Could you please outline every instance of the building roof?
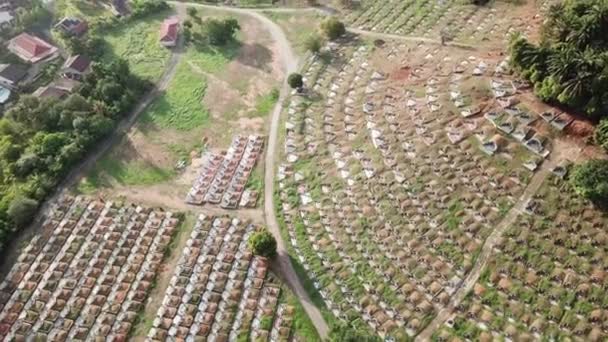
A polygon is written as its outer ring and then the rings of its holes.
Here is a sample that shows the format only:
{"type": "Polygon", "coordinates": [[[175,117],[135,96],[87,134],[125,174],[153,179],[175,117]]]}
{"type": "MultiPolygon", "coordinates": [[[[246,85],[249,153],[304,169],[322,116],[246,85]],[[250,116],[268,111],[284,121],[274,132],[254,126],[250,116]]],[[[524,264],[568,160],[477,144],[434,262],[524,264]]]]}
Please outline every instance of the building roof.
{"type": "Polygon", "coordinates": [[[56,80],[49,85],[57,89],[58,89],[71,93],[78,88],[81,84],[82,83],[75,80],[74,80],[66,78],[58,78],[60,79],[56,80]]]}
{"type": "Polygon", "coordinates": [[[83,55],[76,55],[69,57],[66,61],[63,66],[64,69],[72,69],[82,73],[86,72],[86,71],[89,67],[91,63],[91,60],[87,57],[83,55]]]}
{"type": "Polygon", "coordinates": [[[21,66],[14,64],[0,64],[0,77],[9,81],[13,83],[16,83],[22,80],[27,74],[27,69],[21,66]]]}
{"type": "Polygon", "coordinates": [[[87,30],[88,26],[87,22],[83,20],[77,18],[71,17],[65,17],[55,26],[60,29],[61,29],[65,32],[74,35],[79,36],[83,34],[87,30]]]}
{"type": "Polygon", "coordinates": [[[10,97],[11,93],[9,89],[3,88],[5,87],[0,86],[0,104],[3,104],[7,102],[10,97]]]}
{"type": "Polygon", "coordinates": [[[177,40],[178,36],[179,25],[179,21],[175,18],[171,18],[164,20],[161,26],[160,35],[160,40],[164,42],[173,42],[177,40]]]}
{"type": "Polygon", "coordinates": [[[10,23],[14,18],[12,14],[11,16],[11,13],[7,11],[0,11],[0,25],[6,23],[10,23]]]}
{"type": "Polygon", "coordinates": [[[10,40],[9,49],[16,54],[22,59],[34,63],[45,58],[57,51],[57,48],[37,37],[26,33],[22,33],[10,40]]]}
{"type": "Polygon", "coordinates": [[[112,0],[111,4],[115,11],[118,15],[123,15],[128,14],[129,11],[127,5],[127,0],[112,0]]]}
{"type": "Polygon", "coordinates": [[[48,86],[41,87],[36,90],[32,95],[41,98],[55,98],[59,99],[67,95],[68,93],[67,91],[56,87],[52,85],[48,85],[48,86]]]}

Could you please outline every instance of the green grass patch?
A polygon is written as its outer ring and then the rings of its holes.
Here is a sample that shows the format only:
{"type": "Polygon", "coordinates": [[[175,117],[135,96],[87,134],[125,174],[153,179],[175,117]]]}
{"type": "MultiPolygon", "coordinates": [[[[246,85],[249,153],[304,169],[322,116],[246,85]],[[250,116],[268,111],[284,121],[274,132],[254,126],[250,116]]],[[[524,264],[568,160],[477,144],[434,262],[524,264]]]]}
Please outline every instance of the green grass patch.
{"type": "Polygon", "coordinates": [[[54,9],[57,18],[61,18],[71,16],[89,20],[95,18],[103,17],[111,15],[111,14],[106,8],[102,6],[101,2],[80,0],[56,0],[54,3],[54,9]]]}
{"type": "Polygon", "coordinates": [[[98,162],[93,170],[79,184],[77,190],[81,193],[90,193],[100,188],[107,187],[111,187],[113,182],[123,185],[133,186],[142,185],[150,185],[160,183],[171,179],[175,174],[173,170],[166,170],[146,163],[142,161],[124,161],[111,155],[107,155],[98,162]]]}
{"type": "Polygon", "coordinates": [[[289,13],[283,13],[268,11],[263,11],[262,13],[273,21],[283,29],[288,39],[292,44],[296,52],[301,55],[306,52],[305,41],[316,32],[323,18],[322,16],[314,12],[303,12],[296,15],[289,13]]]}
{"type": "Polygon", "coordinates": [[[193,72],[187,62],[183,61],[178,65],[176,73],[165,93],[158,97],[142,115],[141,122],[149,124],[153,124],[161,128],[170,128],[183,131],[187,131],[203,125],[207,122],[209,115],[208,109],[204,108],[201,102],[207,86],[206,81],[203,77],[193,72]]]}
{"type": "Polygon", "coordinates": [[[268,115],[272,110],[276,104],[279,98],[279,91],[277,88],[273,88],[269,93],[258,97],[256,101],[255,110],[249,112],[249,117],[262,117],[268,115]]]}
{"type": "Polygon", "coordinates": [[[224,70],[228,63],[234,59],[238,54],[241,44],[238,40],[232,40],[224,46],[218,47],[207,44],[195,45],[194,42],[187,52],[185,58],[202,71],[210,73],[218,73],[224,70]]]}
{"type": "Polygon", "coordinates": [[[170,11],[164,11],[160,13],[151,15],[144,18],[130,21],[117,25],[116,27],[101,33],[102,37],[106,40],[108,49],[105,53],[105,60],[109,61],[113,60],[116,56],[127,60],[132,72],[139,77],[153,81],[158,80],[162,74],[166,64],[171,54],[170,50],[160,45],[159,40],[159,31],[162,21],[173,13],[170,11]]]}

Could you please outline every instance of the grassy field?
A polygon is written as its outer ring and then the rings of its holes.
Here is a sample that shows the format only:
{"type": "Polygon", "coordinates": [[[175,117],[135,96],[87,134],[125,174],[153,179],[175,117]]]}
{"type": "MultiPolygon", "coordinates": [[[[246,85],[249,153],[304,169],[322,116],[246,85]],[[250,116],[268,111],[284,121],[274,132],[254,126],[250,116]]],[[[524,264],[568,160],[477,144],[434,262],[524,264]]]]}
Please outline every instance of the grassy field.
{"type": "Polygon", "coordinates": [[[276,23],[282,28],[297,54],[303,55],[306,51],[305,42],[312,34],[316,32],[323,17],[319,14],[315,12],[303,12],[296,15],[288,13],[284,13],[265,11],[262,13],[276,23]]]}
{"type": "Polygon", "coordinates": [[[72,16],[88,20],[111,15],[111,14],[106,8],[101,5],[101,2],[80,0],[56,0],[54,3],[56,16],[60,18],[68,16],[72,16]]]}
{"type": "Polygon", "coordinates": [[[186,61],[183,61],[178,65],[176,73],[166,92],[155,100],[151,105],[144,113],[141,118],[141,122],[145,124],[152,124],[158,128],[168,128],[183,131],[187,131],[205,124],[208,118],[208,112],[201,103],[201,100],[204,95],[206,87],[206,82],[204,77],[194,71],[186,61]]]}
{"type": "Polygon", "coordinates": [[[164,12],[148,16],[148,17],[124,23],[102,34],[107,43],[108,51],[104,52],[109,60],[113,56],[117,56],[123,58],[128,61],[132,71],[137,75],[148,80],[155,81],[160,77],[170,56],[170,51],[159,44],[158,32],[162,21],[173,14],[170,10],[164,12]]]}
{"type": "Polygon", "coordinates": [[[150,185],[166,181],[172,178],[175,174],[172,169],[164,169],[147,162],[141,159],[130,160],[121,155],[122,151],[119,145],[98,161],[98,162],[88,175],[81,181],[77,188],[78,192],[87,194],[91,193],[100,188],[106,188],[111,187],[115,184],[126,186],[133,186],[150,185]]]}

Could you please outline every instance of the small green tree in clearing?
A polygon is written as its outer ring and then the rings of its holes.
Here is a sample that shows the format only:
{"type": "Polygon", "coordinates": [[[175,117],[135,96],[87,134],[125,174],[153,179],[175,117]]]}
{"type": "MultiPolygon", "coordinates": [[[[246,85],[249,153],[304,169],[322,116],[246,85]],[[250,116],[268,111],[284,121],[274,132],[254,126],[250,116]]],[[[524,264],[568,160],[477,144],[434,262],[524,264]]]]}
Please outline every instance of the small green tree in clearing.
{"type": "Polygon", "coordinates": [[[250,236],[248,240],[248,245],[250,250],[256,255],[271,258],[275,256],[277,252],[277,243],[275,237],[266,229],[264,228],[259,230],[250,236]]]}

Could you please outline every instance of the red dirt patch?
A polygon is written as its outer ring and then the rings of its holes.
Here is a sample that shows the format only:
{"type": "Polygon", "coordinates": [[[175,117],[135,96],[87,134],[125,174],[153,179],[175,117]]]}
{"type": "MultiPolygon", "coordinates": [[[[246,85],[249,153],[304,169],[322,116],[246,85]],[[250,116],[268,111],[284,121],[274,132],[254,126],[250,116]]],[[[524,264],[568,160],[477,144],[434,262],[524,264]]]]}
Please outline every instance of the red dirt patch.
{"type": "Polygon", "coordinates": [[[390,73],[390,78],[393,80],[400,81],[409,79],[411,75],[411,67],[407,66],[404,66],[390,73]]]}

